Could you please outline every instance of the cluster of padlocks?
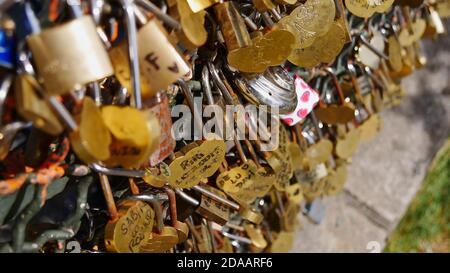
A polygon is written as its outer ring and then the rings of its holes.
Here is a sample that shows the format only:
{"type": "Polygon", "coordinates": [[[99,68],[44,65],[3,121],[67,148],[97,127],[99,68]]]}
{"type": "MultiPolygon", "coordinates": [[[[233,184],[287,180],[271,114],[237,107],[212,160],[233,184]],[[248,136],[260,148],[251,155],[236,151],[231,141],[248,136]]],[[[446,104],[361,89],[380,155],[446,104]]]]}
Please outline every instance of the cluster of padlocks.
{"type": "Polygon", "coordinates": [[[315,222],[320,215],[320,198],[341,192],[347,177],[347,169],[359,143],[374,138],[382,125],[378,112],[399,103],[404,93],[400,80],[426,64],[419,42],[423,38],[433,38],[446,32],[442,18],[450,15],[449,0],[246,0],[242,1],[214,0],[75,0],[15,1],[7,0],[0,3],[0,251],[5,252],[67,252],[68,245],[81,252],[286,252],[290,249],[301,212],[315,222]]]}

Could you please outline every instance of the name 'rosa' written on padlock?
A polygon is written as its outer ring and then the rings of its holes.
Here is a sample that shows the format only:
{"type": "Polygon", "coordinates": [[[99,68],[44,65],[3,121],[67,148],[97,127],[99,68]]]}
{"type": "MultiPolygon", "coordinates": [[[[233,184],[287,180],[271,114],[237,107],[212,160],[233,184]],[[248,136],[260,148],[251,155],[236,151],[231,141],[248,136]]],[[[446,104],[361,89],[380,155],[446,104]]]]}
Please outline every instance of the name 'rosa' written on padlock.
{"type": "Polygon", "coordinates": [[[224,159],[226,147],[223,140],[206,140],[201,145],[190,150],[187,154],[176,159],[169,165],[171,175],[168,178],[170,184],[175,187],[182,188],[188,188],[198,184],[201,180],[214,174],[220,166],[224,159]]]}

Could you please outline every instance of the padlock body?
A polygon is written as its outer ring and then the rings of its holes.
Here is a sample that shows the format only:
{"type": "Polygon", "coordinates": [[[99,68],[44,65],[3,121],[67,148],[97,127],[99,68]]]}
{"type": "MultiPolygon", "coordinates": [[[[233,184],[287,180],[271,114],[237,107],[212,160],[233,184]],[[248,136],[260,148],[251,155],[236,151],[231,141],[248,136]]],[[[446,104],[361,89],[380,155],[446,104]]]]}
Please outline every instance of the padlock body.
{"type": "Polygon", "coordinates": [[[138,31],[138,50],[140,67],[145,79],[153,91],[157,91],[166,89],[171,84],[181,77],[189,73],[190,69],[184,59],[172,45],[165,34],[157,24],[156,20],[151,20],[138,31]]]}
{"type": "Polygon", "coordinates": [[[113,69],[107,53],[97,33],[94,21],[90,16],[82,16],[63,25],[45,30],[40,33],[28,37],[27,42],[33,55],[33,59],[37,68],[37,72],[44,82],[44,86],[49,95],[61,95],[80,88],[88,83],[100,80],[113,74],[113,69]]]}

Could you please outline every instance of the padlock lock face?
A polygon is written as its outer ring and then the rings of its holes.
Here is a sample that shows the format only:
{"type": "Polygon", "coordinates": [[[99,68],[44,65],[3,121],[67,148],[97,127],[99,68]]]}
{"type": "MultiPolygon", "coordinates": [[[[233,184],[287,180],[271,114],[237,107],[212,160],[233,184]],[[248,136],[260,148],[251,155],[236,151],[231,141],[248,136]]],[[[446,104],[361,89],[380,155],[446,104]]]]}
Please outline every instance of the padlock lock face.
{"type": "Polygon", "coordinates": [[[37,69],[38,74],[42,77],[46,91],[49,95],[58,95],[67,93],[80,88],[88,83],[100,80],[113,74],[113,69],[107,53],[97,33],[94,21],[90,16],[83,16],[60,26],[44,30],[41,33],[33,35],[27,38],[27,42],[33,55],[33,59],[37,69]]]}
{"type": "Polygon", "coordinates": [[[138,51],[140,67],[145,79],[153,91],[157,91],[166,89],[171,84],[181,77],[189,73],[190,69],[189,67],[182,57],[169,41],[167,37],[157,24],[156,20],[151,20],[138,31],[138,51]]]}

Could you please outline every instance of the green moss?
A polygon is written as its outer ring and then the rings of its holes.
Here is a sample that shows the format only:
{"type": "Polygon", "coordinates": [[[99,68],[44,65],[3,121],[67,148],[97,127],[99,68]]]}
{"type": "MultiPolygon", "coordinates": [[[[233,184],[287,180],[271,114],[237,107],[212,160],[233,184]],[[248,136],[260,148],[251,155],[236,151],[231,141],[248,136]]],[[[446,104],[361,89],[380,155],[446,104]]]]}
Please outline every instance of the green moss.
{"type": "Polygon", "coordinates": [[[431,165],[427,176],[422,187],[410,205],[405,215],[389,238],[384,252],[450,252],[450,147],[450,138],[447,142],[438,154],[431,165]]]}

